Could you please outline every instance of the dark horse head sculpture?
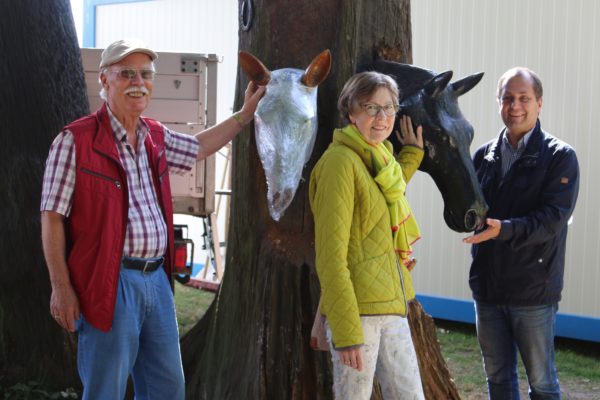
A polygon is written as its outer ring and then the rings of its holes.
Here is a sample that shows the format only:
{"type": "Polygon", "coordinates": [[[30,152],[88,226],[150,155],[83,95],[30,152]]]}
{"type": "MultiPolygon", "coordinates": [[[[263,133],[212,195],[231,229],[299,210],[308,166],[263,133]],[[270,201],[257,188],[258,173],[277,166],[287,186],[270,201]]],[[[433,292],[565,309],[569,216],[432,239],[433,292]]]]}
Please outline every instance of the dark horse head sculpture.
{"type": "MultiPolygon", "coordinates": [[[[469,150],[474,134],[473,127],[463,116],[458,105],[458,97],[472,89],[482,79],[483,73],[475,74],[451,83],[452,71],[447,71],[439,74],[410,65],[387,61],[376,61],[370,69],[387,74],[394,78],[400,89],[400,105],[399,116],[405,114],[410,116],[414,125],[422,125],[425,151],[425,156],[419,169],[430,174],[442,195],[444,202],[444,219],[449,228],[458,232],[469,232],[484,224],[487,211],[487,206],[477,180],[469,150]]],[[[393,134],[390,138],[397,149],[401,146],[393,134]]],[[[399,131],[399,126],[395,125],[395,130],[399,131]]],[[[400,123],[397,117],[396,124],[400,123]]]]}

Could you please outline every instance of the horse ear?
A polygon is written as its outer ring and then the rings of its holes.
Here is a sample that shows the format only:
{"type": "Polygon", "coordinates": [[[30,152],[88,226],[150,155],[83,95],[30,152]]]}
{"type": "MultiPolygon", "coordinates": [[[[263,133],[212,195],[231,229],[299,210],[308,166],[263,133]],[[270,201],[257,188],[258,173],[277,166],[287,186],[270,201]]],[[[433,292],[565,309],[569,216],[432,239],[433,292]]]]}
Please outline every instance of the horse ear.
{"type": "Polygon", "coordinates": [[[436,97],[445,89],[449,82],[452,77],[453,71],[447,71],[441,73],[434,77],[427,83],[425,84],[424,89],[425,93],[432,97],[436,97]]]}
{"type": "Polygon", "coordinates": [[[315,87],[319,85],[328,75],[331,69],[332,59],[330,51],[326,49],[314,58],[310,65],[307,68],[301,78],[301,83],[306,86],[311,87],[315,87]]]}
{"type": "Polygon", "coordinates": [[[471,90],[475,85],[479,83],[485,73],[481,72],[480,73],[474,74],[461,79],[451,84],[451,89],[453,90],[457,97],[462,95],[471,90]]]}
{"type": "Polygon", "coordinates": [[[267,85],[270,80],[270,72],[262,62],[252,54],[240,50],[239,55],[239,64],[241,68],[249,79],[258,85],[263,86],[267,85]]]}

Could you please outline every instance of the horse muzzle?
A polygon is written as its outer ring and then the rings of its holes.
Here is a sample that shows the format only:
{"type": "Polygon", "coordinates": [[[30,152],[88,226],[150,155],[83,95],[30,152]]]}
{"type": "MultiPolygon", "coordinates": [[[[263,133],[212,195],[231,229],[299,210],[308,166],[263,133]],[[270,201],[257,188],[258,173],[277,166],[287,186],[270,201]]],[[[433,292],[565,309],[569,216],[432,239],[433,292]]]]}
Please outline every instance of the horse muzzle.
{"type": "Polygon", "coordinates": [[[444,213],[444,218],[448,227],[454,231],[459,232],[472,232],[484,226],[487,212],[487,207],[479,207],[470,208],[464,212],[456,212],[445,210],[444,213]]]}

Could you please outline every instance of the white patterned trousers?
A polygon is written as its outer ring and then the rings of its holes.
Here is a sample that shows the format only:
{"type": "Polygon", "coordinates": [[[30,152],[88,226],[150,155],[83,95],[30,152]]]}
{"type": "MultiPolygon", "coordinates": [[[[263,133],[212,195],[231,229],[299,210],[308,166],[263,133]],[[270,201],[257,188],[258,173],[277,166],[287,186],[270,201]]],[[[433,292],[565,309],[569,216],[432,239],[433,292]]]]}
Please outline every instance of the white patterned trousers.
{"type": "Polygon", "coordinates": [[[327,323],[327,335],[331,350],[332,356],[334,379],[334,391],[336,400],[370,400],[373,384],[373,377],[377,376],[385,400],[424,400],[424,396],[415,349],[413,344],[407,319],[397,315],[386,315],[384,316],[361,316],[362,328],[365,342],[363,346],[363,371],[359,371],[346,365],[340,363],[339,354],[331,344],[331,330],[327,323]]]}

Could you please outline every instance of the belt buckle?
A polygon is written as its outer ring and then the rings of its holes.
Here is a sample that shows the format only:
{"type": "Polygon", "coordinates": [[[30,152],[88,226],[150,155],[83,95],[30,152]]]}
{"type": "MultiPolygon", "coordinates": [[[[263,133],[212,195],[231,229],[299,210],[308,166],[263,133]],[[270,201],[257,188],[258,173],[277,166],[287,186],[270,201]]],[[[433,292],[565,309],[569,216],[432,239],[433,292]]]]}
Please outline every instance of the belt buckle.
{"type": "Polygon", "coordinates": [[[143,267],[142,273],[145,274],[149,264],[153,262],[154,261],[149,260],[146,260],[145,264],[144,265],[144,269],[143,267]]]}

